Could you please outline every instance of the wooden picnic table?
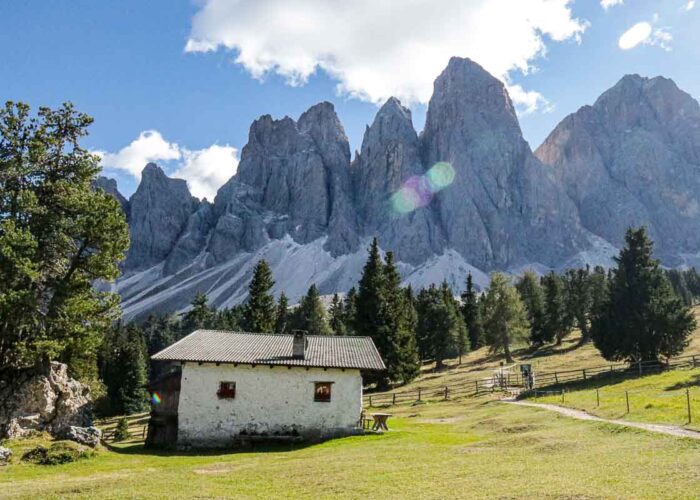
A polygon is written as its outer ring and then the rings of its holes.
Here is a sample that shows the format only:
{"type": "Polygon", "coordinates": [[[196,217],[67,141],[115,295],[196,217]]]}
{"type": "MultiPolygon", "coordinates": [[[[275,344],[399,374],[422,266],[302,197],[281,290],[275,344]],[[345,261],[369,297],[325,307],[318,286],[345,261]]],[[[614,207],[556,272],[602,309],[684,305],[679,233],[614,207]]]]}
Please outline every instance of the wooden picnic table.
{"type": "Polygon", "coordinates": [[[386,413],[374,413],[370,415],[373,417],[374,423],[372,429],[376,431],[380,430],[384,430],[388,431],[387,420],[393,415],[386,413]]]}

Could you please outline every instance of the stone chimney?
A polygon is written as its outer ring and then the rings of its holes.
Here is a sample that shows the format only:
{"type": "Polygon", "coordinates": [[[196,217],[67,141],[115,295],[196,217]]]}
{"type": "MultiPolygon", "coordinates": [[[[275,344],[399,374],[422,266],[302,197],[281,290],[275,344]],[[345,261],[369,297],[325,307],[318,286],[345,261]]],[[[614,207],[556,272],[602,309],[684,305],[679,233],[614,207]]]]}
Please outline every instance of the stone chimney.
{"type": "Polygon", "coordinates": [[[293,330],[293,345],[292,354],[293,358],[301,359],[305,359],[305,351],[307,346],[306,331],[302,330],[293,330]]]}

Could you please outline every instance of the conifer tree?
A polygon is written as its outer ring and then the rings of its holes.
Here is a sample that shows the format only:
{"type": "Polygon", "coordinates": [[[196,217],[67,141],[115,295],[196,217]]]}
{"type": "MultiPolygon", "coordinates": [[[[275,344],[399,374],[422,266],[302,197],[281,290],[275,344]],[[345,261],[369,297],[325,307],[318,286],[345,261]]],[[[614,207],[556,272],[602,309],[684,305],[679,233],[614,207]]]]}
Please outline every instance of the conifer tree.
{"type": "Polygon", "coordinates": [[[604,305],[607,301],[609,297],[609,292],[607,274],[605,270],[602,266],[596,266],[589,277],[589,281],[591,297],[591,322],[601,314],[604,305]]]}
{"type": "Polygon", "coordinates": [[[198,329],[204,329],[213,327],[212,323],[214,318],[214,311],[209,307],[207,295],[199,291],[192,301],[190,310],[186,313],[183,319],[182,327],[186,335],[198,329]]]}
{"type": "Polygon", "coordinates": [[[484,338],[482,321],[480,308],[477,294],[474,287],[471,273],[467,275],[466,290],[461,294],[462,302],[462,313],[468,333],[471,350],[474,350],[484,345],[484,338]]]}
{"type": "Polygon", "coordinates": [[[459,304],[455,299],[451,288],[445,279],[442,284],[441,289],[443,300],[447,308],[449,318],[450,336],[453,340],[453,344],[458,356],[458,363],[461,364],[463,355],[469,351],[469,341],[467,329],[462,316],[459,304]]]}
{"type": "Polygon", "coordinates": [[[563,280],[565,288],[566,306],[569,324],[579,328],[581,335],[580,344],[586,344],[590,339],[590,323],[593,304],[592,287],[589,268],[569,269],[564,275],[563,280]]]}
{"type": "Polygon", "coordinates": [[[542,285],[544,292],[545,303],[544,314],[543,335],[542,341],[547,342],[556,341],[556,345],[560,345],[563,339],[569,332],[569,321],[567,315],[563,285],[560,277],[553,272],[550,272],[542,278],[542,285]]]}
{"type": "Polygon", "coordinates": [[[333,334],[336,335],[345,335],[346,333],[344,317],[345,317],[344,305],[342,300],[336,292],[333,296],[329,311],[329,325],[333,334]]]}
{"type": "Polygon", "coordinates": [[[279,300],[276,307],[276,313],[275,332],[282,334],[289,332],[289,326],[290,320],[288,300],[287,296],[286,296],[283,291],[280,295],[279,300]]]}
{"type": "Polygon", "coordinates": [[[351,287],[346,296],[343,305],[343,318],[344,328],[347,335],[356,335],[355,326],[355,319],[357,315],[357,290],[355,287],[351,287]]]}
{"type": "Polygon", "coordinates": [[[491,277],[491,283],[484,297],[483,321],[486,340],[491,352],[503,351],[507,362],[512,363],[512,344],[528,339],[530,327],[528,323],[526,309],[515,287],[510,284],[504,275],[495,272],[491,277]]]}
{"type": "Polygon", "coordinates": [[[653,246],[644,228],[634,229],[630,228],[625,235],[625,246],[615,260],[617,268],[613,270],[610,286],[610,296],[600,316],[595,319],[592,328],[592,336],[594,344],[606,359],[615,361],[624,360],[630,361],[655,360],[680,354],[688,344],[688,338],[696,325],[690,310],[674,293],[657,260],[652,257],[653,246]]]}
{"type": "Polygon", "coordinates": [[[534,347],[538,347],[544,344],[546,340],[546,336],[544,331],[545,309],[544,293],[537,277],[532,271],[527,271],[515,285],[527,310],[529,325],[530,323],[530,342],[534,347]]]}
{"type": "Polygon", "coordinates": [[[270,291],[274,284],[271,271],[268,264],[265,260],[260,260],[254,270],[253,277],[249,286],[249,295],[244,315],[244,326],[246,330],[253,332],[272,332],[275,327],[277,316],[277,311],[274,299],[270,291]]]}
{"type": "Polygon", "coordinates": [[[332,333],[326,318],[326,312],[316,285],[312,284],[307,293],[301,300],[299,307],[294,311],[296,328],[307,331],[310,335],[328,335],[332,333]]]}
{"type": "Polygon", "coordinates": [[[100,361],[102,378],[107,388],[108,410],[110,414],[130,414],[142,411],[147,407],[147,401],[145,387],[148,381],[147,376],[146,349],[143,333],[139,327],[133,324],[126,326],[117,323],[105,338],[100,361]]]}

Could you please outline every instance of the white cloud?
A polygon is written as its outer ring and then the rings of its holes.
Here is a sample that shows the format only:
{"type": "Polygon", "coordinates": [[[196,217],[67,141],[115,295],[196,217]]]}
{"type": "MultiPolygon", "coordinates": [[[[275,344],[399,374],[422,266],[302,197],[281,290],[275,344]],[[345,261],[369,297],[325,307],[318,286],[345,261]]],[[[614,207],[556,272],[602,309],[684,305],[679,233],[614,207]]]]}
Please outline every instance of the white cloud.
{"type": "Polygon", "coordinates": [[[228,145],[220,146],[215,144],[200,150],[190,150],[168,141],[157,131],[149,130],[140,133],[139,137],[116,153],[94,151],[101,157],[104,168],[124,171],[130,174],[138,180],[145,165],[151,161],[171,167],[163,170],[173,171],[170,176],[186,180],[191,193],[196,197],[213,199],[219,187],[232,177],[236,172],[238,164],[238,150],[228,145]]]}
{"type": "Polygon", "coordinates": [[[149,130],[140,133],[139,137],[116,153],[100,152],[95,152],[102,157],[102,163],[105,168],[112,168],[126,171],[138,179],[140,179],[142,169],[149,162],[166,161],[179,159],[181,155],[179,148],[176,144],[167,142],[158,131],[153,130],[149,130]]]}
{"type": "Polygon", "coordinates": [[[695,0],[690,0],[686,3],[685,8],[685,10],[688,11],[692,10],[695,6],[695,0]]]}
{"type": "Polygon", "coordinates": [[[207,198],[212,201],[219,187],[229,180],[236,172],[238,164],[237,149],[229,146],[220,146],[216,144],[204,149],[195,151],[183,150],[183,163],[172,175],[173,177],[185,179],[192,194],[199,198],[207,198]]]}
{"type": "Polygon", "coordinates": [[[600,3],[602,7],[606,10],[614,6],[621,5],[624,3],[624,0],[601,0],[600,3]]]}
{"type": "MultiPolygon", "coordinates": [[[[653,46],[657,46],[665,50],[671,50],[670,44],[672,40],[672,35],[666,29],[662,28],[654,29],[652,23],[648,22],[639,22],[631,27],[621,35],[618,41],[619,47],[624,50],[632,49],[640,44],[644,44],[653,46]]],[[[654,16],[653,22],[656,22],[658,16],[654,16]]]]}
{"type": "MultiPolygon", "coordinates": [[[[273,72],[283,76],[290,85],[303,85],[319,67],[338,81],[337,89],[341,93],[379,104],[392,95],[406,103],[427,102],[432,92],[433,81],[444,68],[451,56],[468,56],[507,83],[513,71],[526,73],[533,69],[533,61],[545,54],[545,41],[579,40],[588,23],[573,17],[568,0],[474,0],[445,0],[437,6],[433,0],[396,0],[392,1],[360,0],[337,2],[317,0],[205,0],[194,18],[189,39],[185,48],[187,52],[205,52],[224,49],[236,51],[236,61],[257,79],[273,72]]],[[[516,103],[531,109],[534,94],[525,91],[513,96],[516,103]]]]}

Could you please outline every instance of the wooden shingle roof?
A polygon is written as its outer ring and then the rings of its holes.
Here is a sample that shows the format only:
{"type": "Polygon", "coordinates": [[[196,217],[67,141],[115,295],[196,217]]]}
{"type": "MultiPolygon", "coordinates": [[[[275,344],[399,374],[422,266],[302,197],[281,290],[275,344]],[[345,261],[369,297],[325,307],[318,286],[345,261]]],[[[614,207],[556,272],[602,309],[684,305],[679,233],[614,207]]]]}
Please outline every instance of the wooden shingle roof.
{"type": "Polygon", "coordinates": [[[197,330],[176,343],[153,355],[151,359],[163,361],[179,361],[273,365],[371,370],[384,370],[385,366],[371,338],[355,336],[324,336],[306,335],[308,342],[304,358],[292,358],[292,347],[293,335],[251,333],[213,330],[197,330]]]}

